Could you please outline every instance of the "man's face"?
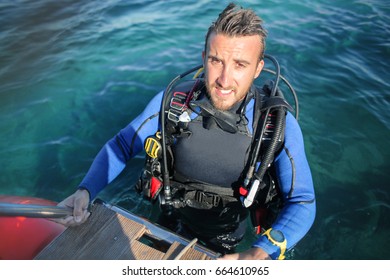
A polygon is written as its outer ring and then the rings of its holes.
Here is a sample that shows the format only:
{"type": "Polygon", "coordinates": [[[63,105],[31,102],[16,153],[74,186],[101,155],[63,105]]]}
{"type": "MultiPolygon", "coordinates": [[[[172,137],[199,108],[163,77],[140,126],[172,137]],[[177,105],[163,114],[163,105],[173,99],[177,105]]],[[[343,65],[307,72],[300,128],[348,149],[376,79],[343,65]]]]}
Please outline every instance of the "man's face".
{"type": "Polygon", "coordinates": [[[232,37],[224,35],[212,33],[209,37],[207,50],[202,54],[204,63],[205,75],[205,81],[209,96],[214,106],[220,110],[228,110],[239,101],[243,100],[254,80],[259,76],[264,64],[263,60],[259,61],[261,45],[260,37],[256,35],[252,36],[232,37]]]}

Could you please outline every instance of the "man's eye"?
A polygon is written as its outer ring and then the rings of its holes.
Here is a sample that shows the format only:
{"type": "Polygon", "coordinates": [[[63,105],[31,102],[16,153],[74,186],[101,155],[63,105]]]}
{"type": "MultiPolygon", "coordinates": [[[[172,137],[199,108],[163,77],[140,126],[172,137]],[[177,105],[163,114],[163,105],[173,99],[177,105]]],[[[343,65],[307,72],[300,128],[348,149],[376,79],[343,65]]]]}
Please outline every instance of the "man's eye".
{"type": "Polygon", "coordinates": [[[218,59],[213,57],[211,59],[210,57],[210,62],[213,64],[218,64],[222,62],[218,59]]]}
{"type": "Polygon", "coordinates": [[[246,66],[246,64],[242,63],[238,63],[236,64],[237,68],[245,68],[246,66]]]}

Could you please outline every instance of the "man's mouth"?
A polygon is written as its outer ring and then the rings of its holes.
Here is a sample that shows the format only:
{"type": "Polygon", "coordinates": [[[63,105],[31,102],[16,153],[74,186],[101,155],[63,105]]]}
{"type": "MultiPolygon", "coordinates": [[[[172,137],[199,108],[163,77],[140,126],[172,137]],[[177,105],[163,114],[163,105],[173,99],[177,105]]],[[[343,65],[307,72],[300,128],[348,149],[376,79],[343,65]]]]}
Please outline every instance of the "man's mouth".
{"type": "Polygon", "coordinates": [[[220,95],[228,95],[234,92],[233,91],[232,89],[226,89],[216,88],[217,93],[220,95]]]}

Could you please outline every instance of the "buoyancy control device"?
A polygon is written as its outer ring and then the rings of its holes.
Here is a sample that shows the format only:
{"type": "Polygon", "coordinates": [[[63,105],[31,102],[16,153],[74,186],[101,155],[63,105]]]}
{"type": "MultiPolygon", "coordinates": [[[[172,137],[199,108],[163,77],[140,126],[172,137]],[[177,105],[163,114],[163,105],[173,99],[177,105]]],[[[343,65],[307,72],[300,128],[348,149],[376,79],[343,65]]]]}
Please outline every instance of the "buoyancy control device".
{"type": "MultiPolygon", "coordinates": [[[[263,96],[257,95],[253,97],[262,100],[256,100],[253,120],[254,126],[250,155],[243,171],[243,179],[238,191],[243,206],[252,210],[252,221],[256,226],[261,222],[259,217],[264,209],[264,205],[274,200],[278,192],[276,184],[273,179],[270,170],[275,155],[283,146],[285,118],[286,110],[293,110],[284,98],[278,86],[280,79],[284,81],[292,92],[295,103],[295,116],[298,120],[298,101],[294,90],[287,80],[280,73],[280,68],[276,59],[268,55],[264,57],[271,60],[275,67],[275,72],[264,68],[263,71],[269,72],[275,75],[275,79],[265,84],[261,91],[267,93],[263,96]]],[[[164,91],[159,117],[162,130],[146,139],[144,147],[147,154],[145,167],[136,186],[137,190],[152,201],[159,200],[164,209],[173,209],[185,206],[185,202],[174,198],[172,194],[175,190],[175,184],[172,180],[174,158],[172,154],[171,146],[174,141],[173,133],[187,133],[183,127],[191,120],[187,109],[196,102],[198,91],[198,82],[195,82],[192,89],[186,92],[173,90],[178,81],[193,72],[198,71],[195,75],[194,79],[201,79],[202,66],[198,66],[174,78],[164,91]]],[[[218,117],[218,114],[226,114],[221,111],[215,110],[207,103],[200,106],[203,111],[214,117],[225,130],[235,134],[236,128],[233,121],[229,121],[229,116],[218,117]]],[[[209,203],[216,203],[215,198],[211,197],[209,203]]]]}

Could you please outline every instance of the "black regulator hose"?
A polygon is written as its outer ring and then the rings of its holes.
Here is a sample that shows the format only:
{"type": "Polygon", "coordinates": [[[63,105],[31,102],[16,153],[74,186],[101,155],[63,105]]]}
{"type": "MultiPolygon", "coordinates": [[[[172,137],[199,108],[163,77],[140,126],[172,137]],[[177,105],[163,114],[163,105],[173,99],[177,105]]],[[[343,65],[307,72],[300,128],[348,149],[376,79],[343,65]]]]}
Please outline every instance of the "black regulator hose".
{"type": "Polygon", "coordinates": [[[165,90],[163,94],[160,111],[161,136],[162,146],[162,152],[163,164],[162,168],[163,178],[163,184],[165,203],[170,204],[171,202],[171,198],[170,177],[169,173],[167,156],[166,141],[165,122],[166,122],[165,118],[166,114],[165,110],[166,110],[169,101],[168,97],[172,95],[171,94],[172,89],[175,83],[184,77],[193,72],[203,67],[203,65],[199,65],[175,77],[169,84],[165,90]]]}
{"type": "MultiPolygon", "coordinates": [[[[295,105],[295,118],[298,122],[299,120],[299,103],[297,95],[294,89],[287,79],[284,76],[280,75],[280,77],[285,84],[287,85],[291,92],[292,93],[295,105]]],[[[264,68],[262,71],[270,73],[274,75],[276,75],[276,72],[269,69],[264,68]]]]}

